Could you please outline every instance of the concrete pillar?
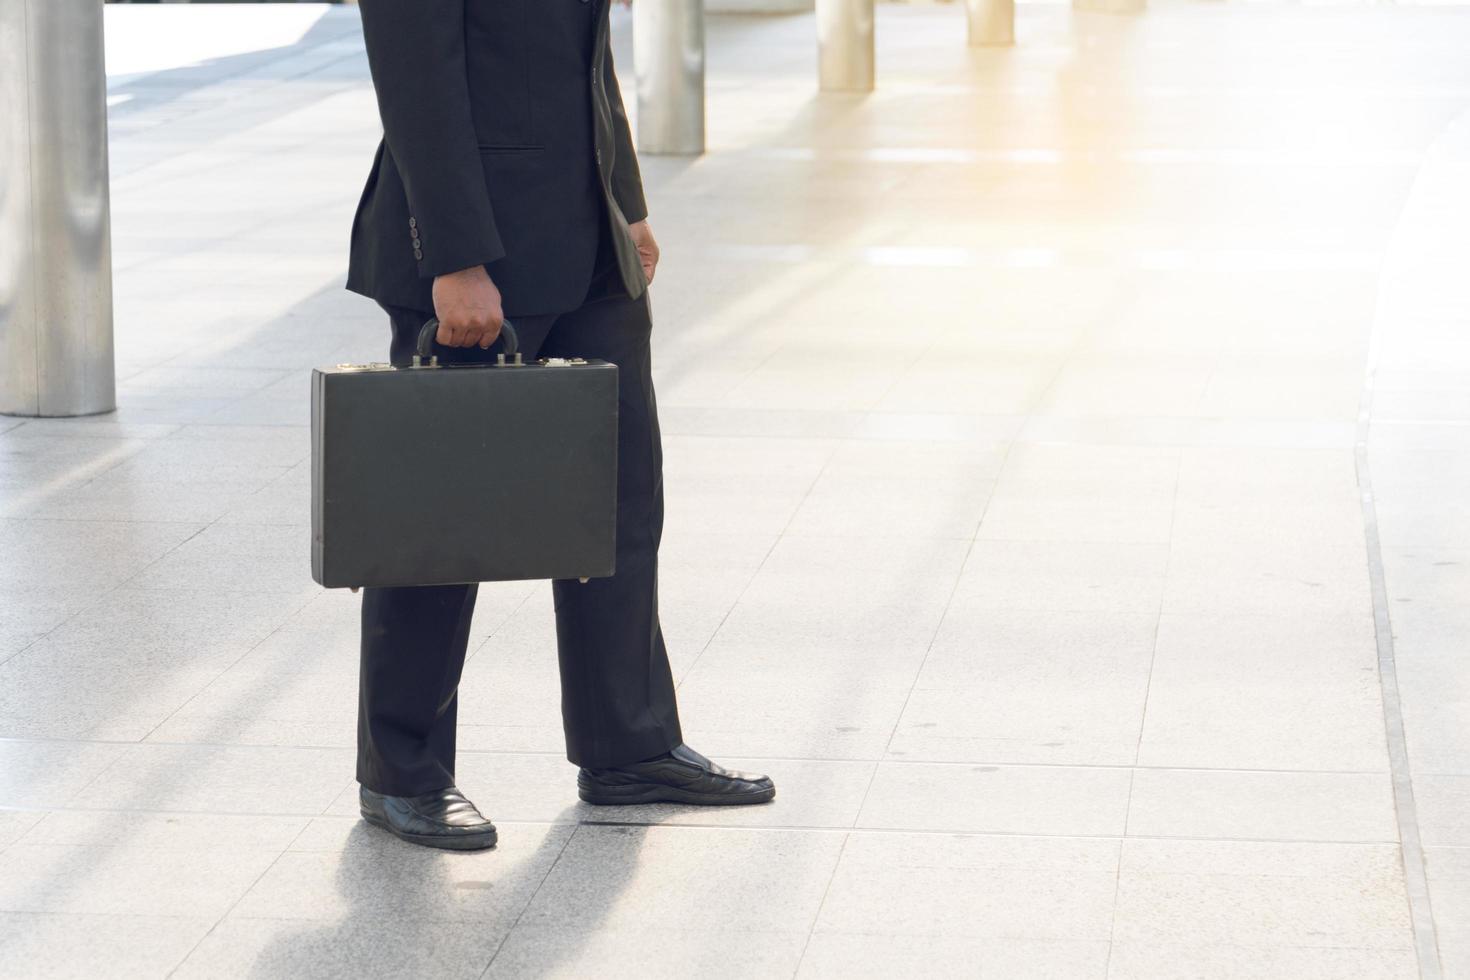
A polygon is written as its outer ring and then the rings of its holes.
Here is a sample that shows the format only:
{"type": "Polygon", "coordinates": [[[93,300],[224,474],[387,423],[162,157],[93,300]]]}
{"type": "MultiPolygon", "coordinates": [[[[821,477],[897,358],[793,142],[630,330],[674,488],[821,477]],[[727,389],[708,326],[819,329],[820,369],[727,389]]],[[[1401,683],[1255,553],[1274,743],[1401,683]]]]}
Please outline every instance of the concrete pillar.
{"type": "Polygon", "coordinates": [[[824,91],[846,91],[865,92],[874,89],[875,69],[874,21],[874,0],[816,0],[819,58],[819,88],[824,91]]]}
{"type": "Polygon", "coordinates": [[[705,50],[703,0],[638,0],[632,5],[634,57],[638,110],[637,142],[640,154],[695,155],[705,152],[704,80],[705,50]]]}
{"type": "Polygon", "coordinates": [[[102,0],[0,0],[0,413],[33,416],[71,416],[108,412],[115,408],[109,193],[102,0]]]}
{"type": "Polygon", "coordinates": [[[966,0],[968,23],[968,43],[972,46],[1008,46],[1014,44],[1015,0],[966,0]]]}

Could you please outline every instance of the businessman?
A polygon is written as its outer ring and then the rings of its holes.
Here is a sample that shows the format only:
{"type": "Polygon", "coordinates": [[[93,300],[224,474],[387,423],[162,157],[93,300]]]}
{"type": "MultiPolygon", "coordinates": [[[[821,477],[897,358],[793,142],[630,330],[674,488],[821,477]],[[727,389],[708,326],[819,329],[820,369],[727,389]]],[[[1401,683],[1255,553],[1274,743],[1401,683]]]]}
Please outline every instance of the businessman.
{"type": "MultiPolygon", "coordinates": [[[[565,738],[582,800],[594,804],[743,804],[769,801],[776,793],[769,777],[726,770],[684,745],[658,612],[657,559],[663,516],[660,438],[650,366],[651,315],[647,290],[658,261],[628,124],[613,69],[609,37],[609,0],[359,0],[367,53],[384,131],[354,222],[348,288],[376,300],[390,315],[392,362],[407,363],[421,325],[435,315],[447,360],[483,359],[509,316],[528,356],[578,356],[610,360],[620,368],[616,575],[610,579],[553,582],[565,738]]],[[[465,850],[493,846],[496,828],[455,786],[456,694],[466,651],[477,586],[364,589],[357,768],[363,818],[414,844],[465,850]]]]}

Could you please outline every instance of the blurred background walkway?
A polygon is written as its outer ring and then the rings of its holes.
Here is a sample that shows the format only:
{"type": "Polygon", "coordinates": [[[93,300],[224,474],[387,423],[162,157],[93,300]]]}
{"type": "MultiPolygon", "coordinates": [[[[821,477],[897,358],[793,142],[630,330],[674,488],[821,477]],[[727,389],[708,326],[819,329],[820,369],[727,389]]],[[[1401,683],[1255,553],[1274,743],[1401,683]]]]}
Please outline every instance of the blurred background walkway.
{"type": "MultiPolygon", "coordinates": [[[[1024,4],[1014,50],[967,50],[960,9],[879,7],[879,90],[868,96],[815,95],[810,16],[711,18],[708,155],[642,161],[664,257],[654,294],[669,503],[662,601],[689,742],[724,762],[771,771],[781,789],[773,806],[732,812],[582,808],[561,745],[549,591],[537,584],[483,589],[461,701],[463,786],[502,826],[498,851],[465,857],[415,850],[357,824],[352,776],[357,597],[317,589],[308,572],[308,374],[314,365],[384,358],[387,324],[373,305],[342,290],[349,222],[379,129],[352,7],[108,7],[119,405],[116,416],[0,424],[0,974],[26,976],[856,976],[1409,978],[1470,975],[1470,301],[1470,18],[1462,8],[1163,2],[1135,18],[1024,4]]],[[[626,78],[627,13],[613,16],[626,78]]]]}

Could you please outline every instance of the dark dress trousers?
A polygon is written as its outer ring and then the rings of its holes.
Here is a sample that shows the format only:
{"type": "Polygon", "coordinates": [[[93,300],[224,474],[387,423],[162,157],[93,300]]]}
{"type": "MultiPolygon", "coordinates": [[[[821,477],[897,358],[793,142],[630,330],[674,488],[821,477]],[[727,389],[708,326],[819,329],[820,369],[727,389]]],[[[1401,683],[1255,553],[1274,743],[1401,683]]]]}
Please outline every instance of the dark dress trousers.
{"type": "MultiPolygon", "coordinates": [[[[393,363],[408,364],[421,325],[432,313],[432,277],[484,262],[515,322],[524,355],[602,358],[620,367],[616,576],[552,583],[568,759],[589,768],[613,767],[657,756],[682,742],[673,682],[658,620],[657,557],[663,518],[661,447],[650,364],[650,308],[640,264],[626,225],[645,216],[641,184],[610,60],[606,0],[360,0],[364,31],[385,133],[355,222],[349,287],[377,299],[390,315],[393,363]]],[[[453,785],[458,685],[466,655],[477,585],[363,590],[357,776],[364,787],[393,796],[418,795],[453,785]]],[[[440,352],[442,360],[476,360],[488,355],[475,348],[440,352]]]]}

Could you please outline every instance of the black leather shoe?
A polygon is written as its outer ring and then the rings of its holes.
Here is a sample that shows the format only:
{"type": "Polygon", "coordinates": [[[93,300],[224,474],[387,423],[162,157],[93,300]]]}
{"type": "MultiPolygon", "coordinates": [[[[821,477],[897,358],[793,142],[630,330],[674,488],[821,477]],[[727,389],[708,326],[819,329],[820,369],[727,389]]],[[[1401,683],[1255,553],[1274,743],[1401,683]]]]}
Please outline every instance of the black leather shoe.
{"type": "Polygon", "coordinates": [[[585,802],[596,805],[622,805],[667,802],[701,805],[743,805],[769,802],[775,795],[775,786],[768,776],[726,770],[682,743],[663,756],[631,765],[608,769],[580,769],[578,776],[579,797],[585,802]]]}
{"type": "Polygon", "coordinates": [[[384,829],[405,841],[429,847],[458,850],[477,850],[493,847],[497,841],[497,828],[455,787],[451,787],[414,797],[401,797],[379,794],[364,787],[360,787],[360,805],[362,817],[369,823],[384,829]]]}

